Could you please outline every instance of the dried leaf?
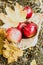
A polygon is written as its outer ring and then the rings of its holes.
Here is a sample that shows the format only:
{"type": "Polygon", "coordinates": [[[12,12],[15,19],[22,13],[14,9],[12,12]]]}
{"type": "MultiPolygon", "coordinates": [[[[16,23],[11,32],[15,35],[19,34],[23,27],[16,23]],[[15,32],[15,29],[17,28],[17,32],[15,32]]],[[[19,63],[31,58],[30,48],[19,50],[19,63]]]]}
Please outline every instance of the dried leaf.
{"type": "Polygon", "coordinates": [[[17,3],[16,2],[16,6],[13,7],[15,7],[15,11],[14,11],[9,7],[7,5],[5,9],[7,14],[6,16],[4,13],[0,13],[0,20],[1,20],[5,23],[2,27],[1,25],[1,28],[6,28],[6,29],[10,27],[16,27],[19,23],[20,22],[24,22],[26,19],[26,11],[21,10],[24,8],[22,6],[17,3]]]}
{"type": "Polygon", "coordinates": [[[2,38],[0,36],[0,56],[2,53],[3,43],[4,45],[2,38]]]}
{"type": "Polygon", "coordinates": [[[10,63],[14,61],[17,61],[17,58],[23,55],[23,51],[21,50],[16,46],[14,46],[16,45],[11,43],[9,44],[10,43],[6,40],[4,45],[4,49],[5,48],[7,49],[3,50],[3,56],[8,59],[8,63],[10,63]]]}
{"type": "Polygon", "coordinates": [[[37,65],[35,60],[34,58],[30,64],[31,65],[37,65]]]}

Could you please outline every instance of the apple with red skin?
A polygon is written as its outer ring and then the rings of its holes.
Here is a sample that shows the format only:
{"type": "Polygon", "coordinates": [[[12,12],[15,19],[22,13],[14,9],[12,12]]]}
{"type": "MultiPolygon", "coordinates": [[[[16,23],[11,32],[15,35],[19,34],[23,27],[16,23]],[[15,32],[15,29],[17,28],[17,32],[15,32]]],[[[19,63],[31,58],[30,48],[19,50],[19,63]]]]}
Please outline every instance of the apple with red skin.
{"type": "Polygon", "coordinates": [[[20,42],[21,38],[22,40],[22,35],[21,31],[16,28],[10,27],[12,28],[10,28],[6,31],[7,35],[7,38],[9,41],[17,43],[20,42]]]}
{"type": "Polygon", "coordinates": [[[23,22],[20,22],[17,27],[17,30],[18,28],[21,32],[22,30],[22,28],[30,23],[27,21],[23,22]]]}
{"type": "Polygon", "coordinates": [[[31,17],[33,13],[32,10],[30,6],[25,6],[23,10],[25,10],[27,12],[26,19],[32,18],[31,17]]]}
{"type": "Polygon", "coordinates": [[[19,29],[22,33],[22,29],[25,25],[26,27],[26,22],[20,22],[18,26],[17,25],[17,29],[19,29]]]}
{"type": "Polygon", "coordinates": [[[36,35],[37,31],[37,25],[35,23],[31,22],[28,24],[26,25],[28,26],[24,26],[22,31],[23,31],[24,36],[28,38],[32,37],[32,36],[36,35]]]}

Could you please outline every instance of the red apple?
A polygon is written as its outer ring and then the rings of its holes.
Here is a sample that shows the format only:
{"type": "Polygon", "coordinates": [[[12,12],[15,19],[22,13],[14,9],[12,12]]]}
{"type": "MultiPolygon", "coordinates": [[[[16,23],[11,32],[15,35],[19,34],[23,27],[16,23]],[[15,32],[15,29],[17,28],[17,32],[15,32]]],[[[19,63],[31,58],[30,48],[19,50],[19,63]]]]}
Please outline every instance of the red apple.
{"type": "Polygon", "coordinates": [[[22,30],[22,28],[27,25],[26,24],[25,22],[20,22],[18,26],[17,25],[17,30],[18,28],[21,32],[22,30]]]}
{"type": "Polygon", "coordinates": [[[14,27],[10,28],[6,31],[7,35],[7,39],[10,41],[17,43],[20,42],[21,38],[22,38],[22,34],[21,31],[16,28],[12,28],[14,27]]]}
{"type": "Polygon", "coordinates": [[[23,11],[24,9],[27,13],[26,18],[27,19],[31,18],[32,14],[32,10],[30,6],[25,6],[27,7],[24,7],[23,11]]]}
{"type": "Polygon", "coordinates": [[[37,32],[37,25],[35,23],[31,22],[32,23],[27,24],[27,26],[23,27],[23,32],[24,36],[28,37],[26,38],[34,36],[37,32]]]}

